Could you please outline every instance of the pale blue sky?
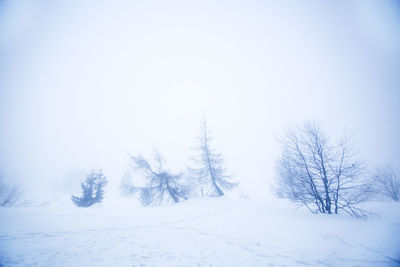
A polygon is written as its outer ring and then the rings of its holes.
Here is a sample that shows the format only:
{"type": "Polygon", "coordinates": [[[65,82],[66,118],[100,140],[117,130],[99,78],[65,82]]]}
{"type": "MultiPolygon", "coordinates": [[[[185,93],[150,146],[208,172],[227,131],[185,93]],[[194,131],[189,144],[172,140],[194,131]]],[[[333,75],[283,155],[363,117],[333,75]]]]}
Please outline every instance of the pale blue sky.
{"type": "Polygon", "coordinates": [[[39,192],[37,180],[49,185],[45,190],[64,187],[81,178],[74,174],[83,174],[93,168],[102,168],[116,186],[129,165],[127,153],[149,153],[154,147],[164,154],[173,169],[184,168],[202,118],[206,116],[213,133],[216,147],[225,154],[228,166],[248,193],[258,195],[268,192],[268,184],[275,174],[274,163],[280,151],[276,138],[289,127],[310,119],[317,119],[334,138],[346,129],[355,136],[361,155],[371,167],[388,161],[395,165],[400,161],[400,122],[400,6],[394,1],[313,1],[302,4],[298,1],[60,1],[2,1],[0,8],[0,166],[9,177],[39,192]]]}

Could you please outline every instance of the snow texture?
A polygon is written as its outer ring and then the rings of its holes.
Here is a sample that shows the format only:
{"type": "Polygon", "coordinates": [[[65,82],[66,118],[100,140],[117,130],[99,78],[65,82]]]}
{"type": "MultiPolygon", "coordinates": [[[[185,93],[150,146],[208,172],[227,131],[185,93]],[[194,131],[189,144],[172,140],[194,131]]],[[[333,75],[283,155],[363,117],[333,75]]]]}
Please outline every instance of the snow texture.
{"type": "Polygon", "coordinates": [[[138,207],[132,204],[129,199],[111,203],[97,204],[90,208],[78,208],[66,201],[63,207],[59,205],[36,207],[0,208],[0,266],[308,266],[398,266],[400,262],[400,207],[399,203],[381,202],[368,203],[368,207],[377,214],[365,220],[352,218],[346,215],[333,216],[324,214],[314,215],[302,209],[295,210],[290,204],[282,200],[271,200],[263,203],[248,199],[236,200],[225,197],[194,199],[171,206],[163,207],[138,207]]]}

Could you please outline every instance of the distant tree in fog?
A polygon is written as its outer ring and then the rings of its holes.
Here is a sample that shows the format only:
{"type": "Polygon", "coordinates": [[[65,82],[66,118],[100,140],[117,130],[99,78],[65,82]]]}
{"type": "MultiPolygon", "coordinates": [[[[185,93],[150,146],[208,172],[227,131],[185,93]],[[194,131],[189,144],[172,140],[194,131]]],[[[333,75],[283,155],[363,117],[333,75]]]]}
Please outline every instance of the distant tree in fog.
{"type": "Polygon", "coordinates": [[[345,136],[336,144],[332,144],[317,122],[306,122],[301,127],[289,130],[281,140],[282,148],[282,155],[277,163],[278,175],[278,193],[281,197],[286,198],[305,206],[312,212],[317,213],[321,213],[336,214],[342,211],[346,212],[355,217],[363,217],[367,213],[359,207],[359,204],[367,200],[370,194],[370,188],[364,177],[365,169],[354,151],[351,139],[345,136]]]}
{"type": "Polygon", "coordinates": [[[373,181],[375,188],[377,194],[389,199],[396,201],[400,201],[400,177],[390,165],[386,165],[378,168],[373,176],[373,181]]]}
{"type": "Polygon", "coordinates": [[[9,185],[5,182],[4,178],[4,174],[0,171],[0,207],[24,206],[30,203],[27,200],[23,199],[23,192],[19,186],[17,185],[9,185]]]}
{"type": "Polygon", "coordinates": [[[192,175],[196,180],[202,193],[211,196],[223,196],[225,190],[230,190],[236,187],[239,184],[229,181],[232,176],[227,175],[224,167],[223,166],[224,161],[221,153],[217,153],[211,145],[212,138],[209,133],[206,122],[204,119],[200,129],[200,134],[198,138],[199,144],[195,149],[198,154],[191,158],[196,166],[197,167],[191,168],[192,175]]]}
{"type": "Polygon", "coordinates": [[[158,152],[156,152],[152,163],[151,161],[144,158],[140,155],[136,156],[131,156],[132,165],[136,170],[141,171],[148,184],[144,187],[138,187],[132,186],[131,188],[132,192],[136,191],[140,191],[142,204],[146,206],[153,205],[160,205],[179,202],[186,199],[190,190],[182,181],[181,174],[173,174],[165,169],[164,164],[163,166],[164,161],[158,152]]]}
{"type": "Polygon", "coordinates": [[[86,181],[81,183],[82,193],[81,197],[72,196],[71,199],[77,207],[88,207],[96,203],[101,202],[104,196],[104,188],[107,183],[106,177],[100,169],[97,173],[93,171],[86,177],[86,181]]]}
{"type": "Polygon", "coordinates": [[[139,188],[135,187],[133,184],[132,177],[126,172],[122,178],[121,181],[119,189],[120,193],[124,196],[130,196],[139,191],[139,188]]]}

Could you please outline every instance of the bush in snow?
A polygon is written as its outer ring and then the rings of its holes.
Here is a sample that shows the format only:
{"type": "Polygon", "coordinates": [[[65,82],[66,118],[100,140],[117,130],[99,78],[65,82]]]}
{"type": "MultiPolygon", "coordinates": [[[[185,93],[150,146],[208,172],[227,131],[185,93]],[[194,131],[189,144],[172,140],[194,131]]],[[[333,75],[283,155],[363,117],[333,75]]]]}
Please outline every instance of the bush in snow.
{"type": "Polygon", "coordinates": [[[93,171],[87,176],[86,181],[81,183],[82,193],[81,197],[72,196],[71,199],[77,207],[88,207],[94,204],[102,201],[104,194],[104,188],[107,183],[106,178],[100,169],[97,173],[93,171]]]}
{"type": "Polygon", "coordinates": [[[390,199],[394,201],[400,201],[400,177],[390,165],[386,165],[378,168],[373,176],[373,182],[375,189],[375,193],[385,198],[390,199]]]}

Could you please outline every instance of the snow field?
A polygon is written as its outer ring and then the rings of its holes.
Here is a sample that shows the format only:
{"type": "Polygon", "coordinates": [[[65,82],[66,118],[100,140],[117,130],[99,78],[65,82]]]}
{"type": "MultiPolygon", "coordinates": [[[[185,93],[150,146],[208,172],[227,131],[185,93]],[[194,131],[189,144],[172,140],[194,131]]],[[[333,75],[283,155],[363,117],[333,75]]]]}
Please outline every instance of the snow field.
{"type": "Polygon", "coordinates": [[[115,202],[88,208],[79,208],[67,205],[18,208],[0,208],[0,258],[1,266],[305,266],[399,266],[400,254],[400,204],[386,202],[366,204],[378,215],[364,220],[355,219],[345,215],[313,215],[302,209],[296,210],[286,201],[272,199],[263,203],[251,200],[237,200],[224,197],[218,198],[193,199],[170,207],[150,207],[146,208],[130,205],[128,201],[115,202]]]}

